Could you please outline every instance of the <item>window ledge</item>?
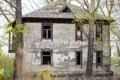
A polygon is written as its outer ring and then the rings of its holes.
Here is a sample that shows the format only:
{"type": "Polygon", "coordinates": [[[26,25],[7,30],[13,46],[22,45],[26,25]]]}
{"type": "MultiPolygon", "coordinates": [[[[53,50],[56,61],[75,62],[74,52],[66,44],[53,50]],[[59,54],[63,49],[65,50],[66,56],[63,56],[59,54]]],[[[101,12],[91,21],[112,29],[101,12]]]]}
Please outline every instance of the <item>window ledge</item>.
{"type": "Polygon", "coordinates": [[[42,39],[42,41],[52,41],[52,39],[42,39]]]}

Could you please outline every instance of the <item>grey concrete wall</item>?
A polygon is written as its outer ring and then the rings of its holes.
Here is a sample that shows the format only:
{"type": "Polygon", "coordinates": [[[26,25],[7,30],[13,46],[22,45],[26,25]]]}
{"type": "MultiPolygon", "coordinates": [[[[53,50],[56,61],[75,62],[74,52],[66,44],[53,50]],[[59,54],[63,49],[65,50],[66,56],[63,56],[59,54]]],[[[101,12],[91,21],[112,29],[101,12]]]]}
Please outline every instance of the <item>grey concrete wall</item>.
{"type": "MultiPolygon", "coordinates": [[[[40,72],[43,70],[48,69],[52,72],[55,73],[55,72],[64,74],[71,73],[84,73],[86,68],[87,55],[87,51],[88,47],[87,48],[88,42],[86,37],[83,33],[83,41],[75,41],[75,24],[63,24],[53,23],[53,41],[51,40],[42,40],[41,42],[41,23],[25,23],[28,29],[28,33],[24,34],[24,60],[23,66],[24,72],[40,72]],[[51,49],[53,52],[53,65],[51,66],[41,65],[41,49],[51,49]],[[81,65],[76,65],[75,62],[75,52],[80,50],[81,51],[83,51],[82,62],[82,68],[81,65]]],[[[108,45],[108,43],[106,43],[110,40],[107,39],[110,37],[104,37],[103,41],[108,41],[104,44],[100,43],[102,42],[95,42],[95,50],[103,50],[103,54],[105,55],[110,54],[108,50],[109,50],[108,45]]],[[[99,73],[103,73],[105,72],[104,67],[105,66],[101,66],[97,68],[96,67],[96,55],[94,51],[93,58],[93,71],[99,73]]],[[[83,27],[87,34],[88,34],[88,24],[87,24],[83,27]]],[[[108,35],[108,29],[107,32],[107,33],[101,35],[106,36],[108,35]]],[[[105,64],[106,59],[107,58],[103,58],[105,64]]],[[[105,31],[106,29],[102,30],[105,31]]],[[[105,27],[107,26],[105,25],[104,25],[105,27]]]]}

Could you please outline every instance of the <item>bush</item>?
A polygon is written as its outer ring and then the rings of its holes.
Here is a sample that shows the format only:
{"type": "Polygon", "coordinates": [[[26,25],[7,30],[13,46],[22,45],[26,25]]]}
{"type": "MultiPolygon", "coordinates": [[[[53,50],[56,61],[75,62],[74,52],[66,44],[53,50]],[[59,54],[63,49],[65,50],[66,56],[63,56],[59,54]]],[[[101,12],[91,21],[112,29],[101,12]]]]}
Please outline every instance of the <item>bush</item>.
{"type": "Polygon", "coordinates": [[[1,53],[0,56],[0,80],[13,80],[13,69],[14,57],[8,54],[5,54],[1,53]]]}

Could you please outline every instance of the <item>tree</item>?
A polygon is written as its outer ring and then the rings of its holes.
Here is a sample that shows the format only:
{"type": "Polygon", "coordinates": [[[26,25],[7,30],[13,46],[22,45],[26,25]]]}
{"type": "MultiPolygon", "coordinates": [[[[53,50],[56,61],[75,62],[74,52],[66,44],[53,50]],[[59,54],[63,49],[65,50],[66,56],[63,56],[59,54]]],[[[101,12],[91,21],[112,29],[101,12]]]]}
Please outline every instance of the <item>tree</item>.
{"type": "Polygon", "coordinates": [[[16,39],[15,45],[16,44],[15,46],[16,48],[15,62],[15,67],[14,68],[15,72],[14,79],[17,80],[23,80],[22,70],[22,66],[23,54],[23,33],[21,32],[22,28],[20,28],[20,26],[22,23],[22,15],[21,4],[21,0],[16,0],[16,26],[15,26],[17,30],[17,32],[13,35],[16,35],[15,39],[16,39]]]}
{"type": "MultiPolygon", "coordinates": [[[[87,61],[86,74],[85,75],[87,80],[92,80],[91,75],[92,77],[92,72],[93,62],[93,58],[94,44],[94,25],[96,24],[94,24],[96,16],[95,15],[97,14],[98,10],[101,10],[102,14],[103,15],[108,17],[108,21],[111,17],[111,13],[113,9],[113,6],[114,0],[108,0],[110,1],[106,0],[105,5],[107,9],[106,12],[107,10],[107,16],[105,12],[104,14],[103,8],[102,10],[100,3],[101,3],[101,0],[89,0],[91,1],[85,0],[75,0],[73,1],[77,1],[82,8],[88,13],[90,17],[89,20],[89,28],[88,43],[88,52],[87,61]],[[109,6],[108,4],[109,2],[109,6]]],[[[109,40],[109,36],[107,40],[108,42],[109,40]]],[[[110,45],[109,42],[107,45],[111,46],[110,45]]],[[[79,18],[77,17],[76,17],[77,19],[79,18]]]]}

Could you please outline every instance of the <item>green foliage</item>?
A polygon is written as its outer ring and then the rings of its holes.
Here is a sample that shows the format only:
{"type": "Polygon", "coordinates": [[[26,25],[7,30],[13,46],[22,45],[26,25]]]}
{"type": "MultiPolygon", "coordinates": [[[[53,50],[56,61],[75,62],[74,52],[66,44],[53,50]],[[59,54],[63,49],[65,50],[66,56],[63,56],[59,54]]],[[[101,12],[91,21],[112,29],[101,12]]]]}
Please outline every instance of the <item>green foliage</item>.
{"type": "Polygon", "coordinates": [[[6,34],[10,34],[8,33],[13,32],[13,26],[12,28],[14,21],[10,21],[12,22],[8,23],[7,27],[5,28],[7,28],[6,33],[6,34]]]}
{"type": "Polygon", "coordinates": [[[112,17],[108,16],[107,15],[107,20],[114,20],[112,17]]]}
{"type": "MultiPolygon", "coordinates": [[[[0,69],[4,69],[4,79],[3,80],[5,79],[10,80],[12,80],[13,76],[13,66],[14,58],[11,56],[10,55],[1,53],[0,58],[0,69]]],[[[2,79],[2,75],[0,78],[2,79]]]]}
{"type": "Polygon", "coordinates": [[[27,31],[27,27],[23,24],[17,24],[13,26],[14,22],[15,21],[12,21],[7,25],[6,30],[6,34],[9,34],[10,32],[15,33],[21,32],[26,33],[27,31]]]}
{"type": "Polygon", "coordinates": [[[79,21],[87,19],[93,19],[93,16],[89,14],[83,13],[77,15],[76,16],[79,21]]]}
{"type": "Polygon", "coordinates": [[[97,42],[101,42],[101,38],[97,38],[93,41],[97,42]]]}
{"type": "Polygon", "coordinates": [[[2,80],[4,76],[4,69],[0,69],[0,80],[2,80]]]}

